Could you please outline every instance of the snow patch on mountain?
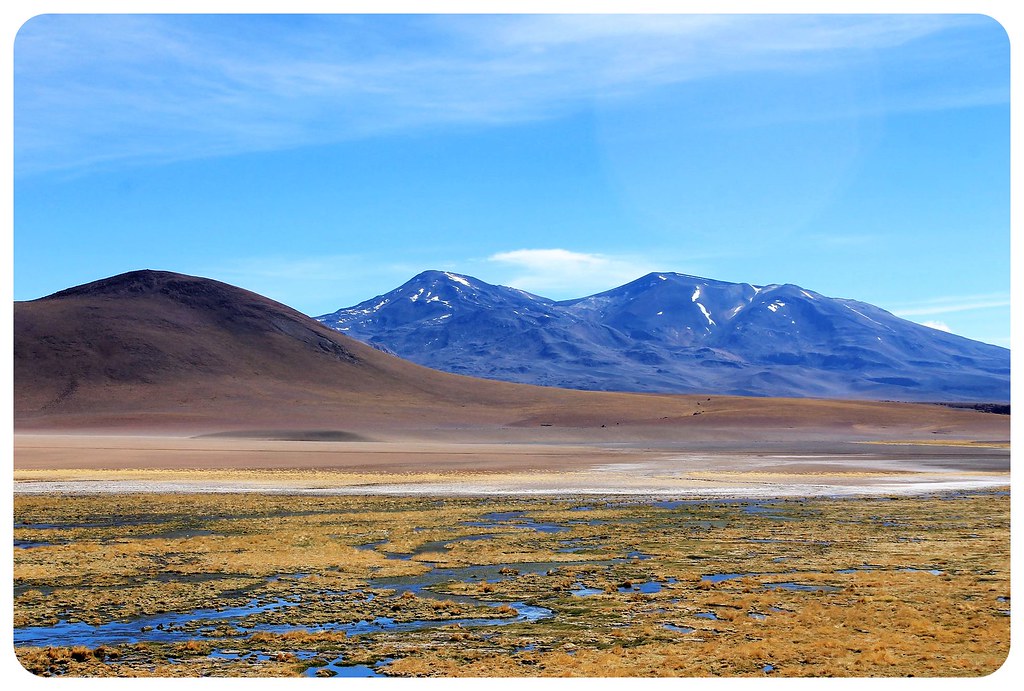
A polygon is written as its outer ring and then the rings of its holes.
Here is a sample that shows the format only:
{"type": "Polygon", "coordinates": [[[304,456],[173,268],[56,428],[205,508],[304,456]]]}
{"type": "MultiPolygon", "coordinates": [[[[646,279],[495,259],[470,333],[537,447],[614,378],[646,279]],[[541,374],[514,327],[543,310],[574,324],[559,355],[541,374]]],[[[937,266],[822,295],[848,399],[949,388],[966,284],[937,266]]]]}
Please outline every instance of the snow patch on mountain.
{"type": "Polygon", "coordinates": [[[696,304],[710,325],[716,325],[709,312],[705,306],[701,303],[697,302],[696,304]]]}
{"type": "Polygon", "coordinates": [[[448,272],[443,272],[445,276],[449,279],[454,282],[465,286],[471,288],[473,287],[471,283],[464,277],[459,275],[448,272]]]}

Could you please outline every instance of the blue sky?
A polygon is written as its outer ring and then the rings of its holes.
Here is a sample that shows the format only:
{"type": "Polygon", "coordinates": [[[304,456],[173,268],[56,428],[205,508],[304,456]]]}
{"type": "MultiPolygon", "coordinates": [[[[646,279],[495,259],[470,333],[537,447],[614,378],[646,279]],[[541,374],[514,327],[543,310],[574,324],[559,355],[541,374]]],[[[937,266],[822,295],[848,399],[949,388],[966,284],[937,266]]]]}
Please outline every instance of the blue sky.
{"type": "Polygon", "coordinates": [[[44,16],[25,23],[15,40],[15,147],[14,298],[32,299],[81,282],[139,268],[158,268],[212,277],[249,288],[316,316],[372,297],[431,267],[459,272],[559,299],[608,289],[651,271],[673,271],[757,284],[790,282],[831,296],[863,299],[904,317],[1009,347],[1009,42],[1000,24],[983,16],[712,16],[44,16]]]}

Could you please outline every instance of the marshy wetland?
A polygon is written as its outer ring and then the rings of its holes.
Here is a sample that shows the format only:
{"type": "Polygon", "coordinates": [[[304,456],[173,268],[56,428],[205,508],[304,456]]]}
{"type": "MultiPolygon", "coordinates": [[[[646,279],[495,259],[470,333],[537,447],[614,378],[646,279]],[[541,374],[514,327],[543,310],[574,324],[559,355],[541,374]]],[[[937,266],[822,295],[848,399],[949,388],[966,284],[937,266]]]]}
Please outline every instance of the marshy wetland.
{"type": "Polygon", "coordinates": [[[834,498],[645,500],[637,497],[440,497],[218,494],[15,495],[14,638],[18,659],[34,675],[53,676],[975,676],[994,672],[1008,655],[1010,630],[1009,497],[1006,488],[945,494],[834,498]]]}

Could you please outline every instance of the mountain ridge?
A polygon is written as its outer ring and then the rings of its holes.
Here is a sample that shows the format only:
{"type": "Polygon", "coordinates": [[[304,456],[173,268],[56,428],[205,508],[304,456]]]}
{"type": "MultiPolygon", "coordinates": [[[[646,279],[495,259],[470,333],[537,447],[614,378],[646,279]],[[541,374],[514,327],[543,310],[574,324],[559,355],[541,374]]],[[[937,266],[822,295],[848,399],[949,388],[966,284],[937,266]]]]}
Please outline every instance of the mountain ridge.
{"type": "Polygon", "coordinates": [[[874,305],[847,298],[831,298],[791,283],[756,286],[670,272],[653,272],[617,287],[585,297],[556,301],[509,287],[492,285],[472,276],[432,270],[419,273],[400,287],[354,306],[316,317],[319,322],[417,363],[445,371],[507,381],[580,389],[674,393],[709,392],[736,395],[912,400],[1000,401],[1009,400],[1009,351],[904,320],[874,305]]]}

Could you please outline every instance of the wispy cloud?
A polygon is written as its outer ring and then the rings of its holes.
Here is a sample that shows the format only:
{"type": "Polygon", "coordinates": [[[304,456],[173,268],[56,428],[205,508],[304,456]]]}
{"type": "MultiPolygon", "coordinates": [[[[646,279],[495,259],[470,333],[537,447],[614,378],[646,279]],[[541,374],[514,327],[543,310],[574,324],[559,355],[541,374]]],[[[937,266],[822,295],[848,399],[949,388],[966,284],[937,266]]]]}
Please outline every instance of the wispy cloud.
{"type": "Polygon", "coordinates": [[[513,271],[500,282],[531,292],[542,294],[549,297],[577,297],[609,289],[656,270],[650,261],[639,257],[615,257],[553,248],[549,249],[523,249],[498,253],[488,257],[488,261],[507,267],[513,271]]]}
{"type": "Polygon", "coordinates": [[[891,310],[894,315],[901,317],[915,317],[935,315],[994,308],[1006,307],[1011,305],[1009,295],[1004,293],[992,293],[989,294],[941,297],[900,306],[891,310]]]}
{"type": "MultiPolygon", "coordinates": [[[[383,17],[334,15],[325,17],[44,15],[31,20],[19,33],[15,53],[16,159],[18,174],[135,162],[156,162],[338,142],[398,130],[463,123],[490,125],[558,117],[598,100],[630,98],[667,84],[737,72],[826,70],[863,61],[866,56],[914,44],[946,30],[988,20],[953,16],[505,16],[383,17]]],[[[892,108],[946,107],[1009,99],[1002,84],[966,84],[937,93],[924,91],[892,108]]],[[[933,70],[949,56],[923,50],[915,57],[933,70]]]]}
{"type": "Polygon", "coordinates": [[[283,255],[242,257],[212,264],[200,264],[188,268],[189,272],[240,286],[279,301],[311,315],[323,314],[361,301],[392,288],[417,271],[406,265],[388,263],[355,254],[332,254],[313,256],[283,255]]]}
{"type": "Polygon", "coordinates": [[[222,274],[240,276],[257,276],[263,278],[301,278],[312,281],[332,280],[352,266],[357,264],[357,258],[343,255],[309,258],[269,257],[243,257],[222,264],[215,269],[222,274]]]}

